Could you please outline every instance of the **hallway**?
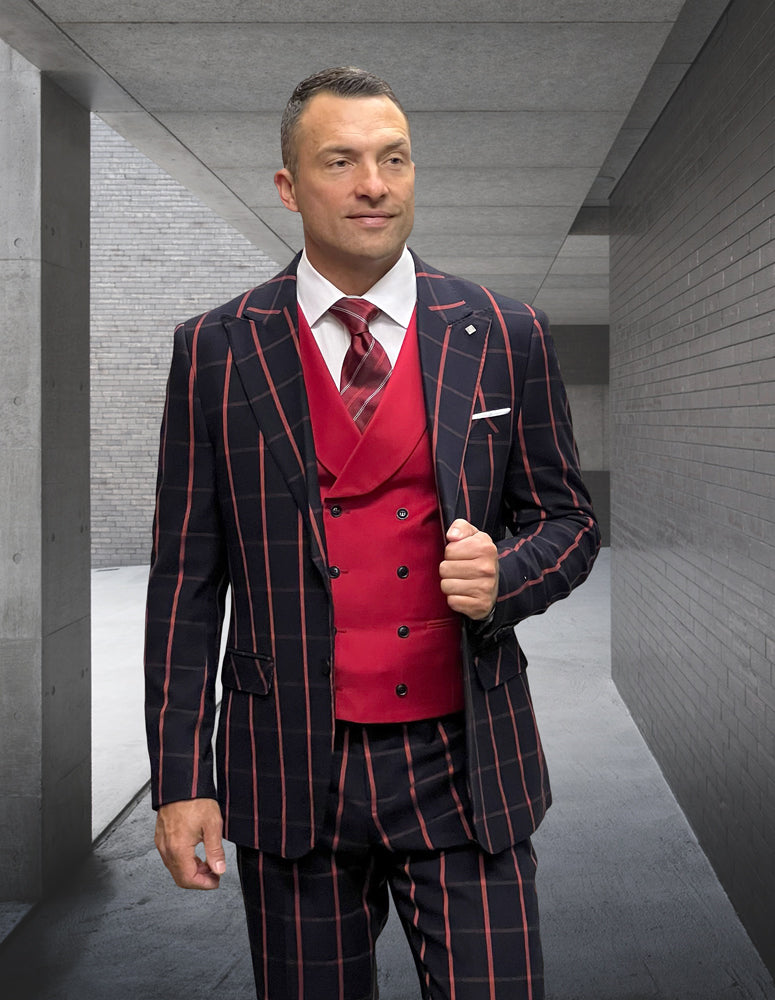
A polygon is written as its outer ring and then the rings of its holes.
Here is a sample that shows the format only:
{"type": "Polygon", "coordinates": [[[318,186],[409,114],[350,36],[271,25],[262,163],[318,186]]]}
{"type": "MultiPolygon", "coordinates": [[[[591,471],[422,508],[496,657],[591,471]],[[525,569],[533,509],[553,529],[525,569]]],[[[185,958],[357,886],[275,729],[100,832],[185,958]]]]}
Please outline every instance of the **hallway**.
{"type": "MultiPolygon", "coordinates": [[[[552,773],[555,803],[534,841],[538,852],[548,1000],[775,1000],[775,987],[747,937],[610,680],[608,607],[610,550],[603,550],[590,580],[567,600],[517,630],[531,662],[533,694],[552,773]]],[[[249,960],[233,860],[222,890],[211,894],[184,893],[173,888],[153,848],[153,817],[145,795],[136,808],[99,843],[92,857],[73,877],[67,891],[37,907],[0,948],[0,980],[5,1000],[192,1000],[221,996],[242,1000],[251,998],[249,960]]],[[[381,1000],[417,1000],[419,993],[401,929],[392,919],[379,943],[381,1000]]],[[[95,674],[110,678],[96,692],[118,712],[136,696],[139,662],[132,663],[132,630],[122,643],[123,661],[116,670],[115,644],[95,645],[95,674]]],[[[141,581],[136,568],[96,576],[95,600],[111,604],[118,615],[134,614],[141,581]]],[[[116,723],[94,734],[104,743],[114,737],[116,723]]],[[[122,745],[128,758],[137,757],[138,744],[122,745]]],[[[110,782],[108,774],[96,794],[104,799],[110,782]]]]}

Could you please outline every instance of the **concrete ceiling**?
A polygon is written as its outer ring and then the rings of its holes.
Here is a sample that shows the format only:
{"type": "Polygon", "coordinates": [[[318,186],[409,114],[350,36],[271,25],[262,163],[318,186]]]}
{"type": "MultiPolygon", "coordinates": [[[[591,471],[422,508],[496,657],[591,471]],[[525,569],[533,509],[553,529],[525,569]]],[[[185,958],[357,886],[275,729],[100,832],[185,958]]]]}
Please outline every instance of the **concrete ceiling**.
{"type": "Polygon", "coordinates": [[[296,82],[317,69],[339,64],[358,64],[388,79],[409,114],[418,173],[416,224],[410,245],[429,262],[545,308],[554,323],[598,324],[608,322],[608,249],[606,208],[609,194],[725,8],[729,0],[426,0],[357,0],[123,0],[1,0],[0,37],[169,172],[281,265],[302,245],[299,219],[280,205],[270,177],[280,164],[278,117],[296,82]]]}

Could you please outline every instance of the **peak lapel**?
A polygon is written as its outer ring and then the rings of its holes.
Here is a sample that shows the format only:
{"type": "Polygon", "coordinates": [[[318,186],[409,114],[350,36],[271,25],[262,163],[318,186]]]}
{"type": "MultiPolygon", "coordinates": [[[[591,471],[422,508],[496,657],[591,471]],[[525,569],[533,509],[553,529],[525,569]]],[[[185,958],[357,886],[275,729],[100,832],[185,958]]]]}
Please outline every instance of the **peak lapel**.
{"type": "Polygon", "coordinates": [[[430,430],[438,493],[446,527],[455,519],[465,451],[470,431],[472,414],[483,367],[492,316],[489,311],[473,309],[460,295],[460,286],[445,276],[428,268],[416,258],[418,305],[417,319],[419,348],[426,408],[430,430]]]}
{"type": "Polygon", "coordinates": [[[313,557],[327,580],[321,505],[308,402],[299,353],[298,326],[294,261],[287,269],[270,282],[254,290],[245,300],[237,317],[226,319],[225,324],[237,373],[267,447],[278,467],[313,536],[313,557]]]}

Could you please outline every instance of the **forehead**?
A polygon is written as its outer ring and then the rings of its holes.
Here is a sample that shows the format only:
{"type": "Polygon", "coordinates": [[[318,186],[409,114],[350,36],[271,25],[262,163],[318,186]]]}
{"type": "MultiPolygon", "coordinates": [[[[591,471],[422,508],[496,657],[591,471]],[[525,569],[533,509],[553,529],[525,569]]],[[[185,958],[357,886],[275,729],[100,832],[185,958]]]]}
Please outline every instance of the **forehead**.
{"type": "Polygon", "coordinates": [[[388,96],[374,96],[342,97],[331,93],[323,92],[312,97],[299,116],[296,139],[298,150],[314,154],[317,150],[329,145],[353,144],[357,146],[371,143],[386,144],[404,140],[409,143],[409,126],[404,114],[388,96]]]}

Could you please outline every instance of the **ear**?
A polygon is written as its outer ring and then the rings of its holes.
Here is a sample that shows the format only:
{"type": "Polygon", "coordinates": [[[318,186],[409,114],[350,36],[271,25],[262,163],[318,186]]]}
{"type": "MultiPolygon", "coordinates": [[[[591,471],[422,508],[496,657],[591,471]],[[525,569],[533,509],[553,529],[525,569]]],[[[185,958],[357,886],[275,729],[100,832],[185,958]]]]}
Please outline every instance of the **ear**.
{"type": "Polygon", "coordinates": [[[279,194],[281,200],[285,207],[294,212],[299,211],[295,196],[295,189],[293,177],[288,168],[283,168],[274,175],[274,182],[279,194]]]}

